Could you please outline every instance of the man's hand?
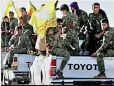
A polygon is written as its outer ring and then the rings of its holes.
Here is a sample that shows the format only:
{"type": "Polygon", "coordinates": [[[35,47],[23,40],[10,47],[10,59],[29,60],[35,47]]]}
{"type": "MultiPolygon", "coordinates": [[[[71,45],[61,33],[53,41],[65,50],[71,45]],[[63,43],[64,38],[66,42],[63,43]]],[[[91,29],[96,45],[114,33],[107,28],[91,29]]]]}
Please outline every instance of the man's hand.
{"type": "Polygon", "coordinates": [[[98,34],[94,36],[97,38],[100,38],[100,35],[98,34]]]}
{"type": "Polygon", "coordinates": [[[90,56],[95,57],[97,56],[97,53],[94,53],[90,56]]]}
{"type": "Polygon", "coordinates": [[[102,32],[94,36],[97,38],[100,38],[104,33],[104,31],[102,31],[102,32]]]}

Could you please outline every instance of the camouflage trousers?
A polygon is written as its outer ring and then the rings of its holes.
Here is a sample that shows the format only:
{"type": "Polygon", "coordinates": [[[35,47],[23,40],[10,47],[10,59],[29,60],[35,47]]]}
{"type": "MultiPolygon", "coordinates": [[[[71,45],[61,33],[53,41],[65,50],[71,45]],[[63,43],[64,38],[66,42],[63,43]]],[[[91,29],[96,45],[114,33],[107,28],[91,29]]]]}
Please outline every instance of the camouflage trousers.
{"type": "Polygon", "coordinates": [[[10,35],[5,35],[1,36],[3,42],[2,46],[5,47],[9,47],[9,44],[8,43],[11,37],[10,35]]]}
{"type": "Polygon", "coordinates": [[[102,59],[105,57],[114,57],[114,50],[112,49],[108,49],[105,51],[103,51],[97,54],[97,60],[98,70],[101,72],[105,72],[104,60],[102,59]]]}
{"type": "MultiPolygon", "coordinates": [[[[67,34],[66,37],[66,41],[70,43],[68,44],[71,44],[75,49],[75,55],[79,53],[79,41],[78,32],[75,30],[70,29],[66,34],[67,34]]],[[[74,51],[74,50],[73,49],[73,51],[74,51]]]]}
{"type": "Polygon", "coordinates": [[[26,49],[22,49],[21,47],[21,49],[17,48],[13,48],[11,49],[10,49],[6,56],[7,60],[9,64],[12,64],[13,60],[13,58],[14,54],[18,54],[27,53],[27,50],[26,49]]]}
{"type": "Polygon", "coordinates": [[[64,68],[68,61],[70,57],[70,54],[66,49],[62,48],[54,48],[52,51],[52,55],[54,55],[63,57],[62,60],[60,67],[60,69],[62,72],[64,68]]]}

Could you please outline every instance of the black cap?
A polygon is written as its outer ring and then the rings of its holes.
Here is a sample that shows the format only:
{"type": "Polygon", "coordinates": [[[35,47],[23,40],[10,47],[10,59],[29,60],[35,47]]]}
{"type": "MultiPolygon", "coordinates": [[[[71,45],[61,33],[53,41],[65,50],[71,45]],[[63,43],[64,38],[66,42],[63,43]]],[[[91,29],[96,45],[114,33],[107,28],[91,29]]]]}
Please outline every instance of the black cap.
{"type": "Polygon", "coordinates": [[[101,20],[101,23],[104,23],[109,24],[109,22],[107,18],[105,18],[101,20]]]}
{"type": "Polygon", "coordinates": [[[69,11],[69,8],[67,4],[63,4],[60,8],[60,11],[64,10],[69,11]]]}

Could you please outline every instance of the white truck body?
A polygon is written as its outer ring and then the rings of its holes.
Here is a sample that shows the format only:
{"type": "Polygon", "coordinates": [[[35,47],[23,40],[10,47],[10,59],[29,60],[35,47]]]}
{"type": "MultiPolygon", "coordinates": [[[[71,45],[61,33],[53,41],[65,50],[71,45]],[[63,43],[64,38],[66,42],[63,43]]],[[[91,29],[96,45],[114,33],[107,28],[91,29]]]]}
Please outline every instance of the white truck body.
{"type": "Polygon", "coordinates": [[[51,56],[40,56],[36,57],[30,69],[31,73],[31,84],[34,85],[38,85],[42,84],[46,85],[61,84],[64,82],[64,84],[73,84],[74,81],[114,81],[114,57],[105,57],[104,59],[105,67],[106,71],[105,71],[107,78],[108,79],[96,79],[93,77],[97,75],[98,74],[99,74],[96,58],[94,58],[87,56],[71,56],[70,59],[64,69],[63,74],[64,78],[63,79],[59,78],[58,79],[56,75],[51,76],[50,73],[50,69],[52,66],[50,65],[52,60],[56,60],[56,65],[52,67],[55,67],[55,69],[51,70],[54,72],[58,70],[60,66],[61,60],[62,62],[62,57],[53,56],[49,55],[51,56]]]}
{"type": "MultiPolygon", "coordinates": [[[[27,54],[16,54],[15,53],[14,58],[17,58],[17,62],[12,61],[14,62],[11,64],[17,64],[17,68],[15,69],[9,69],[11,70],[7,69],[4,69],[3,72],[3,80],[4,78],[3,83],[4,85],[6,80],[6,82],[9,81],[13,81],[14,79],[21,82],[27,81],[28,83],[30,79],[29,78],[30,67],[32,64],[35,58],[35,56],[27,54]]],[[[1,63],[3,66],[3,62],[5,59],[5,57],[7,53],[6,52],[2,52],[1,54],[2,60],[1,58],[1,63]]]]}

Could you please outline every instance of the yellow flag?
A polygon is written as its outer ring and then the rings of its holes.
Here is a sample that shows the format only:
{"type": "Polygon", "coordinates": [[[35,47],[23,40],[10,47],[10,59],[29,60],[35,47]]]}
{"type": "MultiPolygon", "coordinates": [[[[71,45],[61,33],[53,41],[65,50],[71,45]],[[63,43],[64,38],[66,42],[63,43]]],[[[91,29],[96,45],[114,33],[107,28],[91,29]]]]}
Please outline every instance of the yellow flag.
{"type": "Polygon", "coordinates": [[[20,13],[19,9],[15,6],[13,1],[10,0],[8,3],[4,13],[4,16],[8,16],[9,13],[11,8],[13,7],[17,15],[17,17],[20,17],[20,13]]]}
{"type": "Polygon", "coordinates": [[[32,4],[30,0],[28,2],[28,15],[31,16],[36,10],[36,9],[33,4],[32,4]]]}
{"type": "Polygon", "coordinates": [[[9,2],[8,3],[4,13],[4,16],[8,16],[9,12],[11,7],[13,7],[13,2],[11,1],[9,2]]]}
{"type": "Polygon", "coordinates": [[[21,15],[19,9],[19,8],[14,5],[14,8],[16,12],[18,19],[21,15]]]}
{"type": "Polygon", "coordinates": [[[43,6],[41,7],[40,8],[40,9],[33,13],[32,17],[31,15],[31,20],[29,22],[32,26],[33,24],[34,30],[34,32],[38,34],[38,36],[41,36],[42,38],[46,35],[46,31],[48,27],[55,27],[57,24],[56,18],[55,5],[54,0],[51,1],[43,6]]]}

